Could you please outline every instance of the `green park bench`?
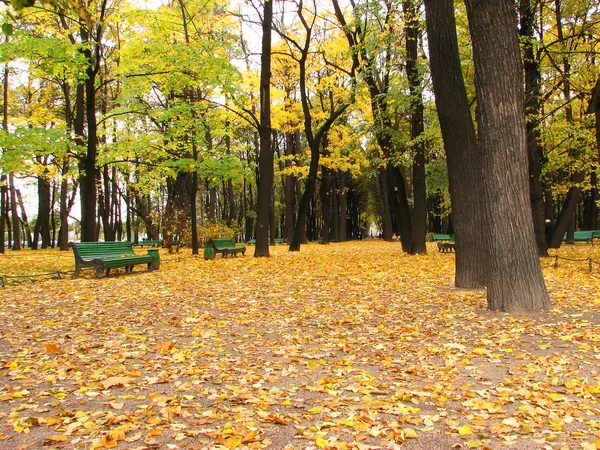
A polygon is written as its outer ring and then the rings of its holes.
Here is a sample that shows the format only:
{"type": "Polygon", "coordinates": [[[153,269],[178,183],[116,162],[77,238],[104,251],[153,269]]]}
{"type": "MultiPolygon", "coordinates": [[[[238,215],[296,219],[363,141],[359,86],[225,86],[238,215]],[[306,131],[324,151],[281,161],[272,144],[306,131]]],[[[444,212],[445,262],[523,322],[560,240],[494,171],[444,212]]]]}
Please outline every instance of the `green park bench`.
{"type": "Polygon", "coordinates": [[[286,239],[284,238],[275,238],[274,241],[275,244],[284,244],[286,243],[286,239]]]}
{"type": "Polygon", "coordinates": [[[103,270],[106,270],[106,276],[108,276],[110,269],[124,267],[127,272],[131,272],[134,266],[138,264],[147,264],[149,270],[158,269],[158,250],[148,250],[148,254],[135,254],[131,242],[84,242],[78,243],[72,242],[68,245],[73,249],[75,260],[75,267],[74,278],[78,277],[79,273],[82,268],[94,268],[96,271],[96,277],[101,279],[103,270]]]}
{"type": "Polygon", "coordinates": [[[143,248],[144,246],[151,247],[157,247],[161,245],[161,241],[159,240],[141,240],[143,241],[139,241],[134,244],[135,245],[143,248]]]}
{"type": "Polygon", "coordinates": [[[211,240],[211,244],[215,253],[221,253],[224,258],[231,254],[235,255],[240,252],[244,255],[247,247],[241,246],[235,246],[233,240],[229,238],[217,238],[211,240]]]}
{"type": "MultiPolygon", "coordinates": [[[[574,241],[579,242],[591,242],[595,239],[600,238],[600,230],[586,230],[582,231],[574,231],[574,241]]],[[[567,233],[564,233],[563,240],[567,240],[567,233]]]]}

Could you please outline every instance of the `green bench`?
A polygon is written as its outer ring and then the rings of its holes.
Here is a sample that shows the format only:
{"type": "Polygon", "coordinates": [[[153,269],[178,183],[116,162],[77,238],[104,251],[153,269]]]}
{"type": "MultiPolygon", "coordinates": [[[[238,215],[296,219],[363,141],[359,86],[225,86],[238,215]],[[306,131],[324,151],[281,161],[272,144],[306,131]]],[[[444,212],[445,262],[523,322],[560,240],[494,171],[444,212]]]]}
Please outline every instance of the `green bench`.
{"type": "Polygon", "coordinates": [[[133,244],[135,245],[143,248],[144,246],[153,247],[157,247],[161,245],[161,241],[159,240],[143,240],[133,244]]]}
{"type": "Polygon", "coordinates": [[[286,243],[286,239],[284,238],[275,238],[274,241],[275,244],[284,244],[286,243]]]}
{"type": "MultiPolygon", "coordinates": [[[[591,242],[595,239],[600,238],[600,230],[586,230],[582,231],[574,231],[574,241],[579,242],[591,242]]],[[[563,240],[567,240],[567,233],[564,233],[563,240]]]]}
{"type": "Polygon", "coordinates": [[[435,234],[431,235],[431,241],[454,241],[454,235],[444,234],[435,234]]]}
{"type": "Polygon", "coordinates": [[[126,272],[131,272],[134,266],[138,264],[147,264],[149,270],[158,267],[158,250],[148,250],[148,254],[135,254],[131,242],[84,242],[78,243],[72,242],[68,244],[73,250],[75,261],[75,267],[74,278],[77,278],[82,268],[92,268],[96,270],[96,277],[101,278],[104,269],[107,277],[111,269],[124,267],[126,272]]]}
{"type": "Polygon", "coordinates": [[[245,255],[246,247],[242,246],[235,246],[233,240],[229,238],[217,238],[211,240],[211,244],[215,253],[221,253],[224,258],[231,254],[235,255],[238,253],[242,253],[242,255],[245,255]]]}

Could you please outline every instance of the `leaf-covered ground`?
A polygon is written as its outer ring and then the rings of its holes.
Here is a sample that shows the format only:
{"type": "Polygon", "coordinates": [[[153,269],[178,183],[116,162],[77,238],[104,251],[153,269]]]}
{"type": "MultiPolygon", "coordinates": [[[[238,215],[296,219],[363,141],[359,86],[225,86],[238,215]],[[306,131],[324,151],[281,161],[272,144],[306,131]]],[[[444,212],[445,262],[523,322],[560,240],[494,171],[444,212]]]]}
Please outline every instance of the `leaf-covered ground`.
{"type": "MultiPolygon", "coordinates": [[[[486,311],[485,292],[453,289],[454,255],[437,253],[432,245],[427,256],[404,256],[398,244],[370,240],[343,244],[303,246],[301,253],[290,253],[285,246],[272,247],[272,258],[242,257],[206,261],[185,250],[172,256],[161,252],[161,269],[152,273],[139,265],[131,275],[119,271],[97,281],[92,270],[83,271],[79,279],[42,277],[29,280],[5,278],[0,311],[0,449],[207,449],[228,448],[311,449],[442,448],[600,449],[600,332],[598,308],[600,301],[599,266],[589,273],[587,262],[560,260],[556,269],[552,257],[541,260],[554,310],[530,316],[514,316],[486,311]]],[[[73,270],[72,253],[23,251],[0,255],[0,275],[11,276],[73,270]]],[[[559,252],[570,259],[600,258],[600,251],[584,243],[559,252]]]]}

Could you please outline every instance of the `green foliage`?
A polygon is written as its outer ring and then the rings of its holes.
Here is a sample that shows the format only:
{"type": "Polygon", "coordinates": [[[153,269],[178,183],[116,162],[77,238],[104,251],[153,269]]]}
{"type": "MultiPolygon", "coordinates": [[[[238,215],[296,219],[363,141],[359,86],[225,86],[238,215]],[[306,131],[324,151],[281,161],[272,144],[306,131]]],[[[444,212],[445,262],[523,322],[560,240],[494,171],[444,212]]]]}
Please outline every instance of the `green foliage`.
{"type": "Polygon", "coordinates": [[[10,36],[13,34],[14,30],[14,28],[12,24],[8,23],[3,23],[2,26],[2,33],[6,36],[10,36]]]}
{"type": "Polygon", "coordinates": [[[66,154],[68,147],[68,140],[63,129],[46,129],[38,127],[34,128],[23,126],[17,126],[13,132],[8,132],[4,130],[0,130],[0,147],[4,150],[0,158],[0,167],[4,172],[11,173],[19,173],[25,175],[32,175],[36,170],[35,156],[47,156],[52,155],[58,157],[66,154]]]}

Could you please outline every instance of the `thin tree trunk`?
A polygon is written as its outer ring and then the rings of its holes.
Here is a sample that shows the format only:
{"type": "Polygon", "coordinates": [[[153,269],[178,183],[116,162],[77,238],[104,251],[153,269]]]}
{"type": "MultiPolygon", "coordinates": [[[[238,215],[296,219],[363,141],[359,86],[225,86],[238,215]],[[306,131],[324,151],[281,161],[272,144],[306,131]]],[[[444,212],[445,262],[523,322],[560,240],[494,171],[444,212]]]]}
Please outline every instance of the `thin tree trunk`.
{"type": "Polygon", "coordinates": [[[20,220],[18,214],[18,208],[14,174],[9,173],[8,178],[10,194],[11,209],[12,223],[13,239],[12,250],[21,250],[22,243],[21,240],[21,233],[20,220]]]}
{"type": "MultiPolygon", "coordinates": [[[[290,174],[286,174],[284,183],[285,195],[285,226],[287,242],[291,242],[293,235],[295,211],[296,200],[295,185],[295,177],[290,174]]],[[[286,156],[291,156],[295,154],[295,134],[286,133],[286,139],[285,152],[286,156]]],[[[290,168],[293,162],[286,158],[285,165],[286,168],[290,168]]]]}
{"type": "Polygon", "coordinates": [[[347,219],[348,213],[347,192],[345,182],[345,175],[338,170],[339,190],[339,242],[345,242],[348,240],[347,219]]]}
{"type": "Polygon", "coordinates": [[[331,208],[330,193],[331,179],[330,170],[322,166],[321,171],[320,196],[322,215],[322,222],[321,235],[323,244],[329,244],[330,239],[330,235],[329,231],[331,226],[331,208]]]}
{"type": "MultiPolygon", "coordinates": [[[[8,204],[7,199],[8,193],[7,186],[8,180],[6,175],[3,170],[0,179],[0,253],[5,254],[5,243],[6,223],[6,219],[8,215],[8,204]]],[[[4,64],[3,91],[3,111],[2,128],[4,131],[8,131],[8,100],[9,78],[9,69],[8,64],[4,64]]],[[[4,39],[8,40],[8,36],[4,39]]]]}
{"type": "Polygon", "coordinates": [[[33,238],[31,230],[29,225],[28,218],[26,213],[22,196],[20,189],[16,189],[16,192],[18,205],[21,211],[21,215],[20,222],[23,229],[22,231],[27,241],[29,247],[33,249],[33,238]]]}
{"type": "Polygon", "coordinates": [[[380,211],[382,216],[382,228],[381,232],[384,240],[391,240],[393,232],[392,219],[391,213],[389,205],[389,200],[386,174],[384,169],[379,169],[376,180],[380,211]]]}

